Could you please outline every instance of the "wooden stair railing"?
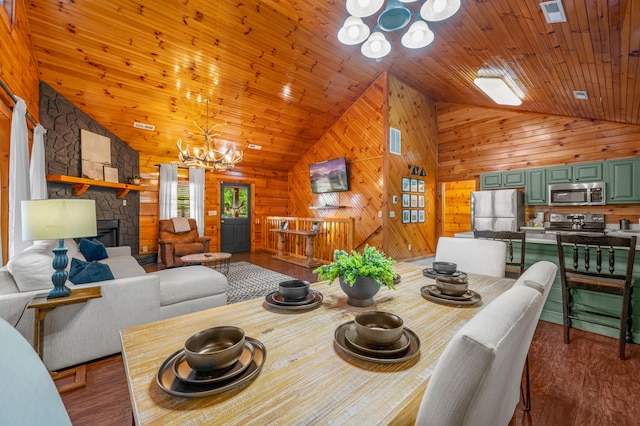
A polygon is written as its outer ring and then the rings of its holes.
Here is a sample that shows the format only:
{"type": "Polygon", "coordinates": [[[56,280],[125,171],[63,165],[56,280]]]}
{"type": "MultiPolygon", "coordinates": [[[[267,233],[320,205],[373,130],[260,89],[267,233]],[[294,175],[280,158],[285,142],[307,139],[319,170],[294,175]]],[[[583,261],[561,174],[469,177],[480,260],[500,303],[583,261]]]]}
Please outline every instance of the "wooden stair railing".
{"type": "MultiPolygon", "coordinates": [[[[320,218],[272,216],[262,218],[262,231],[263,249],[277,253],[277,234],[269,229],[278,229],[281,222],[287,222],[289,230],[301,230],[310,231],[315,222],[322,233],[314,239],[314,258],[327,263],[333,261],[334,250],[338,249],[350,252],[353,247],[355,219],[351,218],[320,218]]],[[[284,251],[293,256],[302,258],[306,257],[305,252],[306,242],[303,236],[289,235],[286,239],[284,251]]]]}
{"type": "Polygon", "coordinates": [[[371,233],[361,242],[353,249],[357,250],[361,247],[372,238],[376,235],[382,231],[382,226],[381,224],[378,228],[371,233]]]}

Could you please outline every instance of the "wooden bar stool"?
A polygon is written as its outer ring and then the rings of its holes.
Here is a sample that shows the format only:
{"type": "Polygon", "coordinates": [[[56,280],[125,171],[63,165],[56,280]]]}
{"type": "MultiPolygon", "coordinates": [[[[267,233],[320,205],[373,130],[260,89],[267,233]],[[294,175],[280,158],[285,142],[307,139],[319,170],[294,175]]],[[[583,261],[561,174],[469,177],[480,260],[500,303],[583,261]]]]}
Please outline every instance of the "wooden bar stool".
{"type": "Polygon", "coordinates": [[[506,245],[507,254],[505,272],[505,276],[510,277],[517,278],[525,271],[525,260],[526,232],[505,231],[494,231],[484,230],[482,231],[474,230],[474,238],[486,239],[504,241],[506,245]],[[514,249],[514,242],[520,242],[520,251],[519,256],[514,249]]]}
{"type": "Polygon", "coordinates": [[[619,330],[619,358],[625,360],[625,343],[631,340],[632,319],[631,312],[631,296],[633,281],[633,270],[637,236],[626,237],[596,236],[581,234],[568,234],[558,233],[556,237],[558,250],[560,272],[562,283],[563,309],[564,343],[569,344],[572,320],[577,320],[617,329],[619,330]],[[574,296],[576,290],[595,292],[620,296],[621,300],[620,316],[608,313],[591,306],[581,306],[575,303],[574,296]],[[618,325],[613,325],[611,319],[619,321],[618,325]],[[606,262],[603,266],[603,257],[606,262]]]}

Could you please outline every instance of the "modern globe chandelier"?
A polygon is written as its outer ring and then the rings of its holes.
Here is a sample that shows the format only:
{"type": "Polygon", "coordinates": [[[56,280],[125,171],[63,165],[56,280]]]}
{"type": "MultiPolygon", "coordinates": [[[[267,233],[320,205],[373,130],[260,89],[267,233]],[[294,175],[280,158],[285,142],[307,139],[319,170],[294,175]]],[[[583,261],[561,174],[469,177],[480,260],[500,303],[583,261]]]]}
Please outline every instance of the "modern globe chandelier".
{"type": "MultiPolygon", "coordinates": [[[[392,47],[383,32],[392,32],[400,30],[410,23],[413,13],[403,4],[416,2],[418,0],[387,0],[386,6],[377,18],[373,33],[363,19],[373,15],[381,9],[386,0],[346,0],[346,8],[350,15],[345,21],[338,33],[338,40],[345,45],[354,45],[364,42],[361,47],[362,54],[368,58],[379,59],[390,53],[392,47]]],[[[419,14],[401,39],[402,45],[411,49],[417,49],[429,45],[434,39],[434,34],[430,29],[425,21],[434,22],[445,20],[455,14],[461,6],[461,0],[426,0],[421,6],[419,14]]]]}
{"type": "Polygon", "coordinates": [[[179,139],[176,144],[179,151],[179,160],[186,165],[217,171],[224,171],[233,167],[243,159],[243,152],[238,150],[229,142],[216,138],[220,134],[212,133],[214,128],[220,124],[215,124],[209,127],[208,122],[209,115],[208,112],[209,99],[205,99],[206,106],[206,125],[204,129],[194,121],[194,125],[203,133],[197,134],[189,132],[192,136],[201,136],[205,139],[202,147],[193,147],[188,143],[183,149],[182,144],[182,139],[179,139]]]}

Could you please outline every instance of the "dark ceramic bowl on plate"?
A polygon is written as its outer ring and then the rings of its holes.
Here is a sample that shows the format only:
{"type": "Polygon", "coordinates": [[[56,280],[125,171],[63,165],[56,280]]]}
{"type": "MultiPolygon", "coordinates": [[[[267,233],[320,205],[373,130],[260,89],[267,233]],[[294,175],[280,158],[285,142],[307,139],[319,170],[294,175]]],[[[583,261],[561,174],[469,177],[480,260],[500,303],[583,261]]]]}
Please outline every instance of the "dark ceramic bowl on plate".
{"type": "Polygon", "coordinates": [[[448,277],[436,277],[435,282],[436,288],[442,293],[447,295],[456,296],[460,296],[467,292],[468,288],[468,281],[466,278],[448,277]]]}
{"type": "Polygon", "coordinates": [[[245,341],[245,332],[240,328],[232,326],[220,326],[207,329],[199,332],[190,337],[185,343],[184,349],[186,361],[193,370],[204,372],[209,372],[231,366],[237,361],[243,352],[245,341]]]}
{"type": "Polygon", "coordinates": [[[398,316],[391,313],[380,311],[364,311],[355,316],[355,329],[358,336],[364,343],[376,346],[383,346],[392,344],[399,340],[402,335],[403,329],[403,320],[398,316]]]}
{"type": "Polygon", "coordinates": [[[291,280],[287,281],[279,282],[278,290],[279,294],[287,301],[297,301],[304,300],[307,296],[309,292],[309,288],[310,284],[308,281],[300,280],[291,280]]]}
{"type": "Polygon", "coordinates": [[[437,261],[432,263],[432,267],[436,272],[444,274],[452,274],[456,272],[457,270],[457,264],[452,262],[437,261]]]}

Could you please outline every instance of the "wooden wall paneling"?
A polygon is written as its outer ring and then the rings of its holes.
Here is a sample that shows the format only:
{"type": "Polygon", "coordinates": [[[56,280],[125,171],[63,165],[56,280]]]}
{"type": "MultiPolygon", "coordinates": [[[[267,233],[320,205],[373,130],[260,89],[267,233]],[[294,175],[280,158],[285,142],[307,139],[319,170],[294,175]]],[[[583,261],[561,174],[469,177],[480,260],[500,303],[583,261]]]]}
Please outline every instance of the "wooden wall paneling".
{"type": "MultiPolygon", "coordinates": [[[[640,126],[552,115],[502,110],[497,108],[482,108],[466,105],[438,103],[438,178],[442,183],[469,180],[478,180],[481,173],[499,171],[607,160],[640,156],[640,126]]],[[[636,224],[640,216],[636,205],[606,205],[608,206],[567,207],[532,206],[526,209],[527,218],[537,211],[572,213],[605,213],[607,224],[618,224],[619,220],[625,218],[636,224]]]]}
{"type": "Polygon", "coordinates": [[[441,217],[442,225],[442,229],[441,236],[453,237],[456,232],[466,232],[471,230],[471,216],[470,193],[476,190],[476,180],[465,180],[467,181],[441,182],[442,202],[442,213],[441,217]]]}
{"type": "MultiPolygon", "coordinates": [[[[289,208],[288,215],[297,217],[350,218],[355,219],[354,242],[356,246],[382,224],[382,218],[378,218],[378,211],[383,210],[383,147],[386,110],[387,78],[385,74],[380,77],[365,92],[312,147],[296,164],[289,173],[289,208]],[[350,191],[327,194],[312,194],[309,175],[309,164],[336,158],[346,156],[349,171],[350,191]],[[313,210],[311,206],[323,206],[328,204],[347,206],[342,209],[329,209],[313,210]]],[[[370,245],[382,247],[382,235],[378,234],[369,241],[370,245]]]]}
{"type": "MultiPolygon", "coordinates": [[[[401,156],[389,154],[388,141],[384,145],[385,157],[385,192],[384,233],[386,254],[398,260],[431,255],[435,252],[438,231],[436,227],[437,205],[436,199],[437,189],[437,114],[435,101],[419,92],[394,76],[390,74],[388,93],[389,110],[388,125],[401,131],[401,156]],[[412,193],[425,197],[425,223],[402,224],[402,210],[408,209],[402,207],[402,176],[425,181],[425,193],[412,193]],[[409,164],[425,170],[427,176],[410,175],[409,164]],[[398,202],[393,204],[393,196],[398,196],[398,202]],[[391,218],[388,213],[393,211],[395,217],[391,218]],[[412,249],[407,248],[411,243],[412,249]]],[[[419,208],[409,208],[409,210],[422,210],[419,208]]]]}

